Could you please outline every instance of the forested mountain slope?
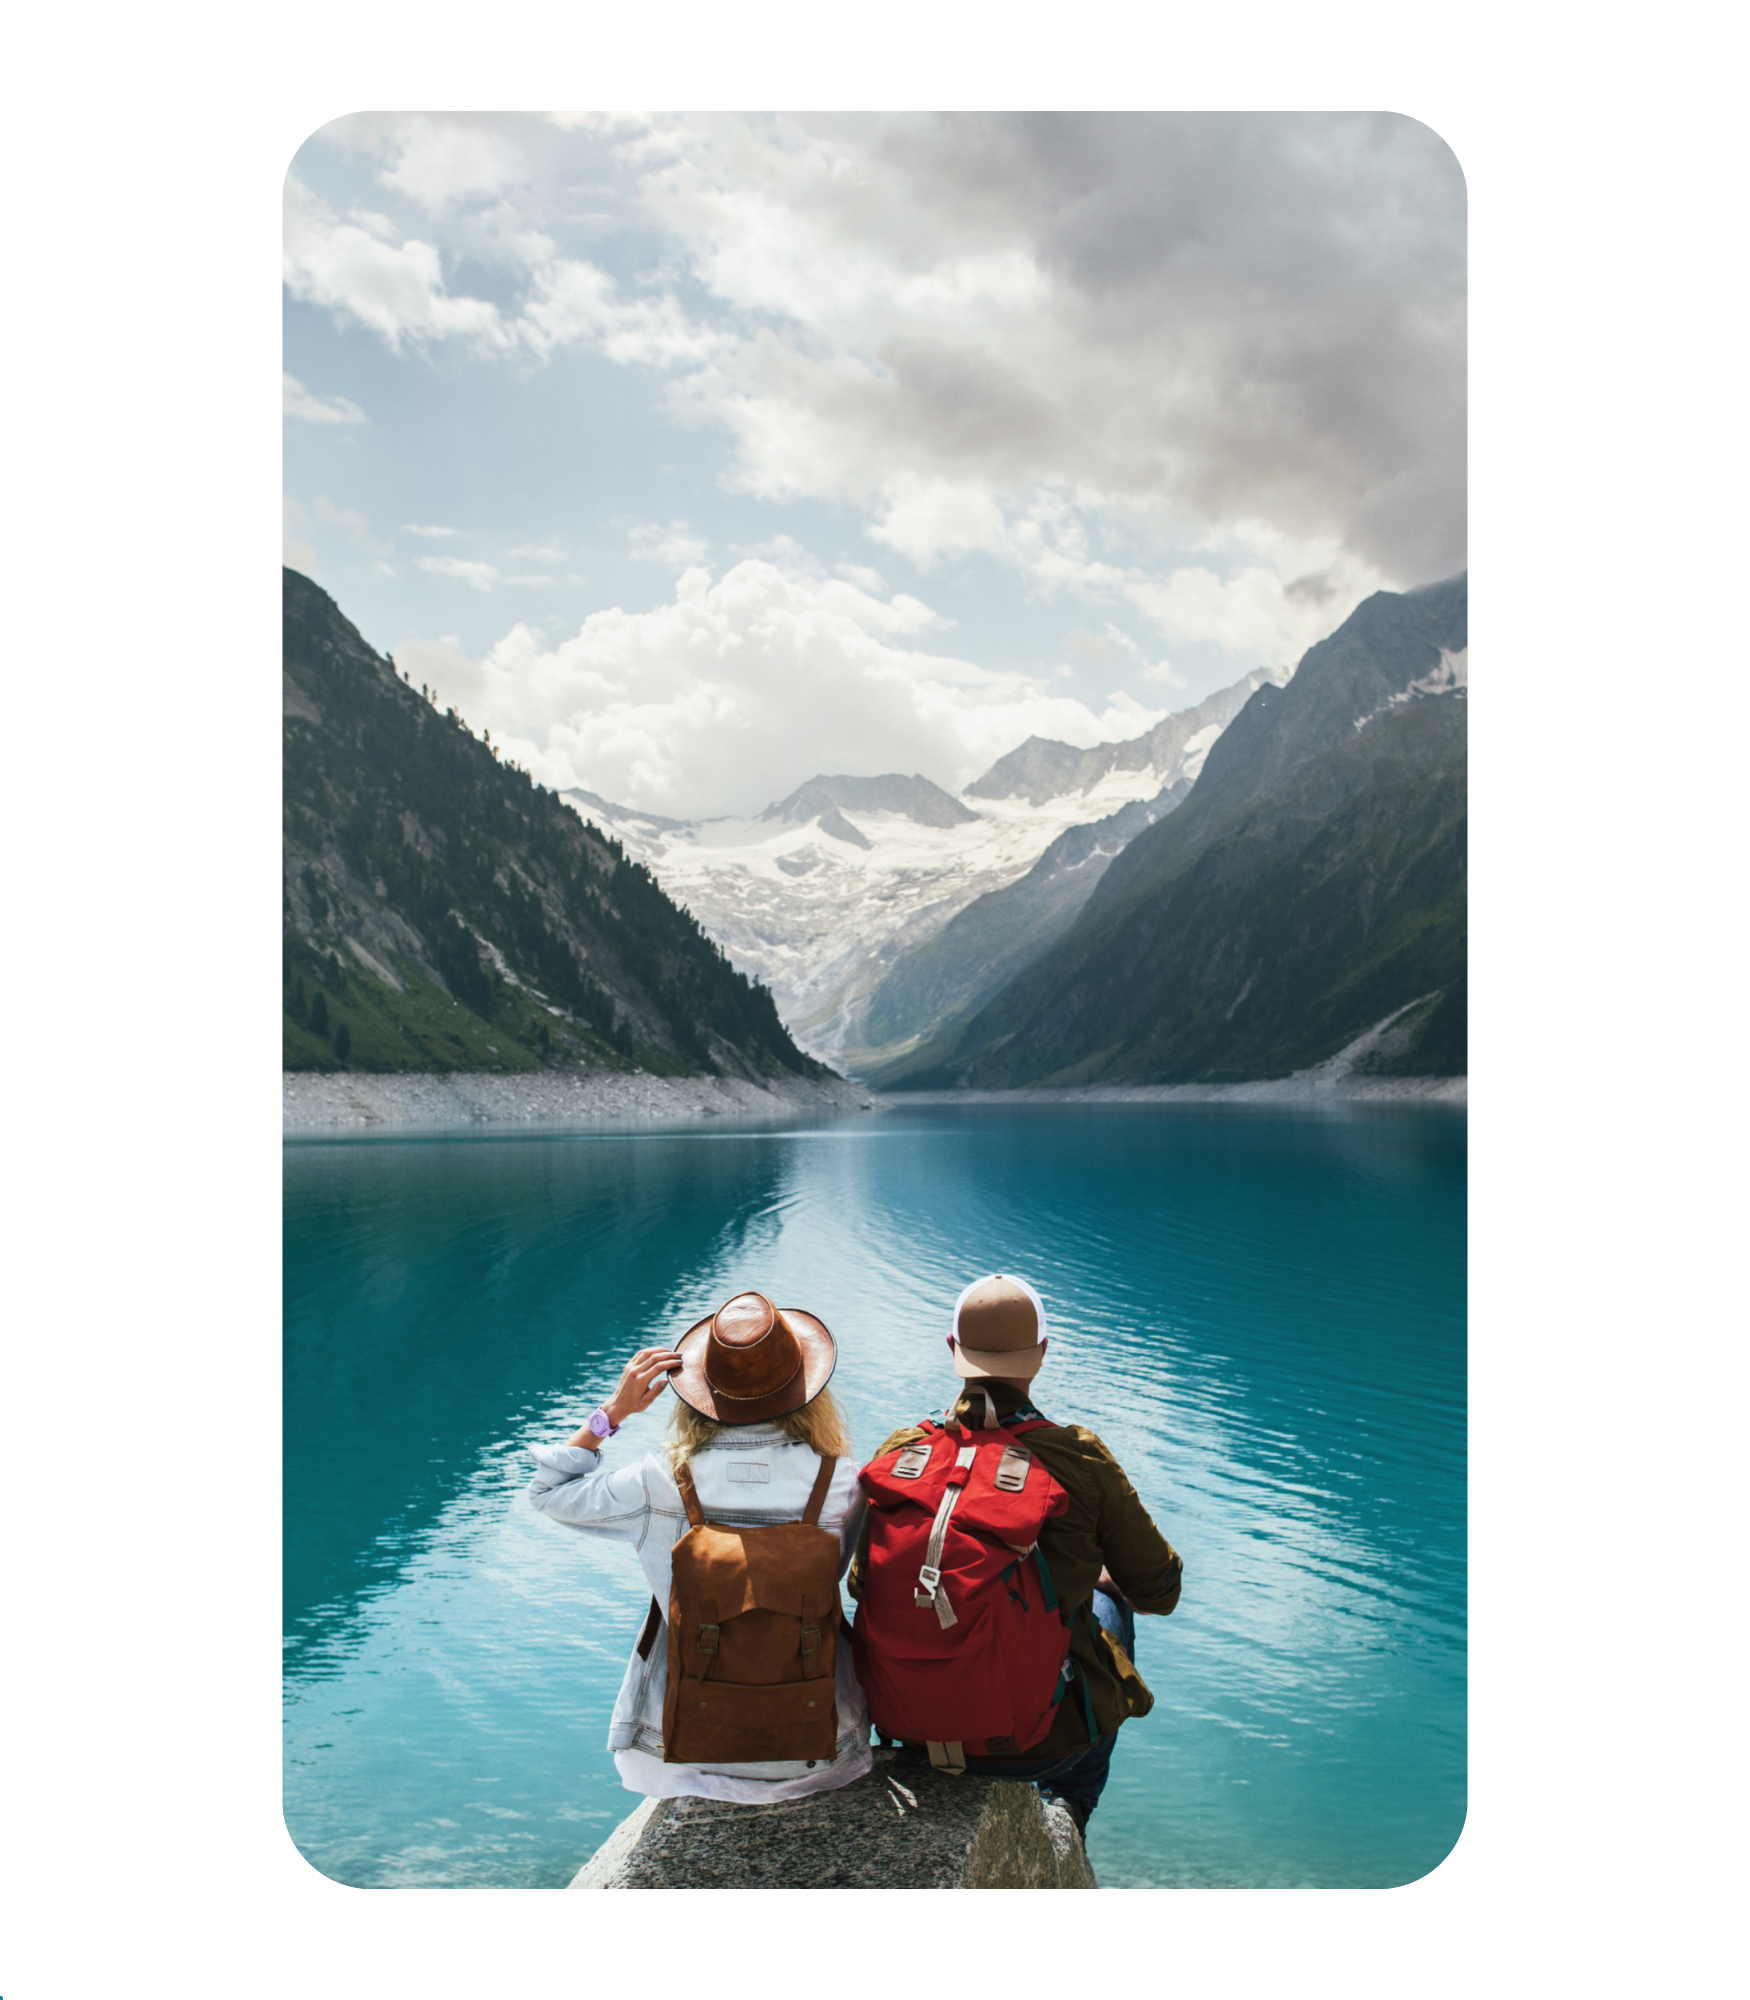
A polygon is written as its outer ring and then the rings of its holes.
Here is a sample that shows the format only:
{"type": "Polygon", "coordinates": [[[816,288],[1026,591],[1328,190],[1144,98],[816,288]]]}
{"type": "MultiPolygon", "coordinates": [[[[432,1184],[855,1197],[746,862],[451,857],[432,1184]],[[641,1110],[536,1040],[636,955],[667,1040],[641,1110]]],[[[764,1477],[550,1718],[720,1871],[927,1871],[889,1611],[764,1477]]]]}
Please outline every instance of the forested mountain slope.
{"type": "Polygon", "coordinates": [[[748,1077],[828,1074],[792,1044],[767,989],[746,979],[638,862],[472,734],[454,711],[440,712],[364,642],[327,593],[290,569],[284,573],[284,1058],[287,1069],[350,1067],[377,1070],[529,1069],[579,1058],[670,1074],[709,1073],[748,1077]]]}
{"type": "Polygon", "coordinates": [[[1190,798],[1122,850],[1063,939],[988,1001],[961,1030],[922,1049],[904,1074],[886,1073],[887,1088],[1110,1082],[1221,1082],[1282,1075],[1324,1060],[1395,1010],[1419,1001],[1376,1064],[1405,1073],[1455,1074],[1465,1069],[1466,583],[1463,577],[1420,591],[1371,597],[1335,635],[1309,650],[1286,688],[1262,687],[1212,748],[1190,798]]]}

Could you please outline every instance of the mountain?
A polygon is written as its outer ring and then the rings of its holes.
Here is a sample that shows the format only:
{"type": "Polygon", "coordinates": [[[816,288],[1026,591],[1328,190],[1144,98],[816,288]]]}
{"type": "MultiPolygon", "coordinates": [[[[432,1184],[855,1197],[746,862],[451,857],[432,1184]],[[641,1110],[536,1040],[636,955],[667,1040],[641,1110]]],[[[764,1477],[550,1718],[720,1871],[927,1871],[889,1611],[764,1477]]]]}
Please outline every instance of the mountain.
{"type": "Polygon", "coordinates": [[[1140,737],[1083,750],[1054,740],[1033,737],[993,765],[990,771],[966,788],[967,798],[1025,798],[1034,806],[1069,792],[1084,793],[1114,773],[1169,771],[1179,767],[1194,780],[1203,756],[1256,688],[1267,683],[1282,685],[1290,676],[1261,669],[1194,708],[1170,715],[1140,737]]]}
{"type": "Polygon", "coordinates": [[[1400,1008],[1412,1008],[1384,1039],[1373,1066],[1402,1073],[1457,1074],[1465,1068],[1467,582],[1463,576],[1415,592],[1376,594],[1303,658],[1286,688],[1260,687],[1210,750],[1189,798],[1122,848],[1067,931],[963,1023],[920,1048],[902,1077],[906,1088],[1238,1080],[1286,1074],[1321,1061],[1400,1008]]]}
{"type": "Polygon", "coordinates": [[[860,1079],[877,1086],[909,1069],[913,1052],[925,1039],[941,1036],[1043,952],[1072,923],[1111,861],[1133,837],[1180,803],[1192,787],[1182,779],[1149,801],[1133,801],[1100,820],[1073,826],[1054,839],[1023,877],[982,895],[955,914],[936,935],[897,958],[871,996],[864,1022],[864,1039],[870,1051],[857,1066],[860,1079]]]}
{"type": "Polygon", "coordinates": [[[368,646],[329,596],[304,575],[284,571],[284,1059],[287,1069],[524,1070],[578,1059],[669,1074],[709,1072],[746,1078],[824,1074],[785,1034],[768,990],[748,980],[624,849],[470,733],[454,709],[441,713],[368,646]]]}
{"type": "Polygon", "coordinates": [[[947,828],[972,822],[978,816],[940,787],[918,773],[908,777],[890,774],[873,778],[817,776],[781,802],[767,808],[761,818],[796,823],[816,817],[835,816],[838,808],[895,814],[927,827],[947,828]]]}
{"type": "MultiPolygon", "coordinates": [[[[1128,744],[1087,752],[1037,739],[998,763],[959,799],[920,775],[817,776],[752,818],[680,821],[619,806],[581,789],[564,795],[649,866],[669,893],[683,900],[735,962],[770,984],[789,1030],[809,1052],[863,1075],[940,1028],[927,966],[905,1002],[890,994],[896,1045],[872,1040],[871,1001],[891,973],[988,892],[1019,884],[1062,836],[1082,828],[1097,829],[1083,852],[1060,850],[1047,875],[1010,910],[1000,980],[1067,923],[1114,852],[1120,820],[1127,835],[1185,795],[1219,732],[1267,677],[1260,671],[1128,744]],[[1042,772],[1043,759],[1061,774],[1057,781],[1042,772]]],[[[955,939],[942,1002],[963,1008],[992,990],[977,983],[981,940],[962,964],[955,939]]]]}
{"type": "Polygon", "coordinates": [[[920,1044],[938,1039],[1037,957],[1069,927],[1114,858],[1136,835],[1177,807],[1189,794],[1212,745],[1258,687],[1283,685],[1288,675],[1256,670],[1239,683],[1163,721],[1142,737],[1085,751],[1049,739],[1031,738],[967,789],[966,797],[1022,799],[1033,806],[1059,795],[1054,788],[1086,790],[1118,773],[1168,770],[1177,775],[1151,799],[1134,799],[1106,817],[1072,826],[1053,840],[1026,875],[967,904],[933,937],[896,960],[868,1002],[859,1075],[877,1086],[908,1071],[920,1044]]]}

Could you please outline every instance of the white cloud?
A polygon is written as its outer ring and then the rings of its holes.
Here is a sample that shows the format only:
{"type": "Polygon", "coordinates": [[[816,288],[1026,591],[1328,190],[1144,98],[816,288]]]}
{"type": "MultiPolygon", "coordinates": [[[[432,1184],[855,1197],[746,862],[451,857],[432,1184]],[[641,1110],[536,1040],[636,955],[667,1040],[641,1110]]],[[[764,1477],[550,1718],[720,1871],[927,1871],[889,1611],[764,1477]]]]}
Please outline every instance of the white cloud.
{"type": "Polygon", "coordinates": [[[449,294],[445,289],[438,252],[432,245],[413,239],[393,245],[354,223],[343,223],[293,175],[288,175],[285,194],[284,278],[292,296],[327,308],[343,319],[352,318],[376,332],[393,348],[430,339],[462,338],[481,348],[504,350],[513,344],[493,303],[449,294]]]}
{"type": "Polygon", "coordinates": [[[665,120],[662,147],[622,152],[641,167],[645,209],[687,247],[693,271],[732,314],[759,327],[688,391],[693,407],[731,428],[749,490],[855,500],[873,507],[878,537],[911,554],[998,545],[991,508],[1014,520],[1036,483],[1065,482],[1111,505],[1148,498],[1195,522],[1254,515],[1295,536],[1331,535],[1404,581],[1424,580],[1462,561],[1464,186],[1455,161],[1429,129],[1398,115],[1037,115],[665,120]]]}
{"type": "Polygon", "coordinates": [[[573,637],[552,648],[519,623],[478,663],[417,653],[416,642],[397,645],[396,659],[426,661],[424,677],[457,689],[456,702],[546,784],[581,785],[624,803],[683,816],[758,811],[817,771],[920,772],[955,790],[1032,733],[1088,744],[1131,737],[1160,716],[1120,696],[1102,714],[1023,675],[993,672],[951,656],[912,650],[892,642],[943,623],[929,607],[908,596],[885,603],[844,578],[821,579],[748,559],[717,579],[697,566],[680,577],[673,602],[639,615],[616,609],[593,614],[573,637]]]}
{"type": "Polygon", "coordinates": [[[489,591],[499,579],[500,574],[496,567],[488,562],[447,556],[420,556],[415,558],[416,567],[427,572],[460,580],[481,591],[489,591]]]}
{"type": "MultiPolygon", "coordinates": [[[[388,217],[355,208],[343,221],[293,174],[286,182],[284,276],[290,294],[372,329],[392,348],[458,338],[479,353],[546,355],[585,346],[622,365],[699,368],[736,343],[731,333],[694,319],[668,290],[629,295],[613,277],[586,260],[560,256],[551,236],[516,217],[470,220],[465,247],[512,268],[526,287],[519,306],[507,316],[493,301],[448,291],[437,246],[400,232],[388,217]]],[[[425,128],[399,154],[400,165],[379,177],[398,188],[409,173],[434,221],[457,200],[490,184],[469,174],[486,172],[480,133],[462,133],[452,150],[443,134],[425,128]]]]}
{"type": "Polygon", "coordinates": [[[286,418],[329,425],[362,423],[368,421],[364,412],[348,398],[337,396],[326,399],[310,391],[290,373],[282,373],[283,414],[286,418]]]}
{"type": "Polygon", "coordinates": [[[696,564],[709,552],[710,544],[690,531],[684,521],[674,521],[665,525],[647,522],[634,525],[628,538],[632,553],[637,559],[654,561],[680,569],[696,564]]]}
{"type": "Polygon", "coordinates": [[[380,182],[410,197],[431,212],[441,212],[469,195],[493,195],[528,177],[528,164],[501,126],[484,122],[414,117],[395,130],[395,163],[380,173],[380,182]]]}
{"type": "Polygon", "coordinates": [[[455,538],[462,532],[454,527],[442,525],[403,524],[403,532],[426,538],[455,538]]]}
{"type": "Polygon", "coordinates": [[[643,159],[645,205],[689,250],[694,271],[732,313],[759,320],[759,330],[683,386],[685,408],[732,431],[747,491],[850,501],[869,508],[874,536],[920,561],[974,547],[1019,558],[1017,526],[1041,482],[1071,485],[1098,509],[1146,501],[1192,523],[1252,512],[1297,535],[1332,533],[1401,580],[1416,580],[1462,561],[1463,183],[1441,142],[1408,118],[1039,117],[672,121],[643,159]]]}
{"type": "Polygon", "coordinates": [[[989,489],[974,482],[921,478],[906,474],[889,479],[882,490],[882,510],[868,531],[871,536],[926,566],[942,556],[975,551],[1005,553],[1009,536],[1002,509],[989,489]]]}
{"type": "Polygon", "coordinates": [[[626,297],[611,276],[586,261],[549,256],[539,261],[516,325],[516,333],[538,355],[573,346],[591,347],[622,365],[698,366],[734,343],[728,334],[693,320],[672,296],[626,297]]]}
{"type": "Polygon", "coordinates": [[[1208,567],[1187,565],[1174,571],[1166,581],[1138,580],[1130,584],[1128,594],[1170,640],[1211,641],[1229,652],[1273,656],[1293,643],[1286,635],[1287,618],[1281,579],[1252,567],[1235,577],[1224,580],[1208,567]]]}
{"type": "MultiPolygon", "coordinates": [[[[1456,162],[1428,128],[1395,114],[897,115],[743,118],[363,116],[328,129],[377,164],[375,200],[419,204],[413,227],[359,206],[339,216],[295,179],[287,181],[287,283],[293,295],[371,329],[394,349],[448,340],[523,365],[577,347],[666,376],[670,416],[728,435],[731,489],[775,501],[814,500],[856,511],[870,540],[921,567],[974,553],[1008,566],[1041,593],[1140,609],[1172,644],[1213,644],[1246,666],[1296,656],[1369,587],[1428,581],[1463,562],[1464,195],[1456,162]],[[575,228],[605,201],[629,253],[617,276],[577,253],[575,228]],[[499,272],[498,302],[448,290],[461,259],[499,272]]],[[[711,553],[697,534],[672,523],[637,552],[679,566],[711,553]]]]}
{"type": "Polygon", "coordinates": [[[1161,718],[1163,711],[1148,709],[1127,692],[1120,691],[1109,697],[1110,712],[1115,716],[1124,718],[1133,726],[1125,733],[1140,734],[1161,718]]]}
{"type": "MultiPolygon", "coordinates": [[[[1262,544],[1265,561],[1226,561],[1227,576],[1206,563],[1186,563],[1163,579],[1130,574],[1122,580],[1122,592],[1172,643],[1214,643],[1230,656],[1257,665],[1293,666],[1308,647],[1334,630],[1362,598],[1384,581],[1367,565],[1346,560],[1333,546],[1319,552],[1287,544],[1254,526],[1250,547],[1262,544]],[[1306,568],[1323,554],[1323,567],[1309,577],[1306,568]]],[[[1153,676],[1172,684],[1171,670],[1153,676]]],[[[1242,547],[1249,544],[1244,534],[1234,538],[1242,547]]]]}

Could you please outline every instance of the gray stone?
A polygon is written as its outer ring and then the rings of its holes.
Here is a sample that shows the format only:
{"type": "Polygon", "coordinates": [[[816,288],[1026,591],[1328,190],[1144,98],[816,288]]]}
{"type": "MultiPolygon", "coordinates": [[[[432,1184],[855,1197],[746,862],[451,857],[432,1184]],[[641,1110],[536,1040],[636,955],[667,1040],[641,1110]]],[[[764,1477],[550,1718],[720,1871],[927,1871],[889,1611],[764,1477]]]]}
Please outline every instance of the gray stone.
{"type": "Polygon", "coordinates": [[[1096,1888],[1081,1838],[1068,1811],[1027,1784],[968,1774],[956,1779],[879,1752],[872,1774],[840,1789],[773,1805],[737,1805],[701,1798],[647,1800],[623,1823],[574,1878],[571,1888],[1096,1888]]]}

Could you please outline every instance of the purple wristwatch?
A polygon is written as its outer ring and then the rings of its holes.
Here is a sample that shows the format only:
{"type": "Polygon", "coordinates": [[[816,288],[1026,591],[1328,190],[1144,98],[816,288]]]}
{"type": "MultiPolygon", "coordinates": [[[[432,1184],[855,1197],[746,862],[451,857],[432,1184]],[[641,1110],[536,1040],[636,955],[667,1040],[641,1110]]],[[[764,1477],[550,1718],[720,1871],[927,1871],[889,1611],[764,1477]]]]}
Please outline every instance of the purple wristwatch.
{"type": "Polygon", "coordinates": [[[598,1408],[587,1420],[587,1428],[598,1441],[604,1441],[616,1435],[620,1426],[611,1422],[603,1408],[598,1408]]]}

